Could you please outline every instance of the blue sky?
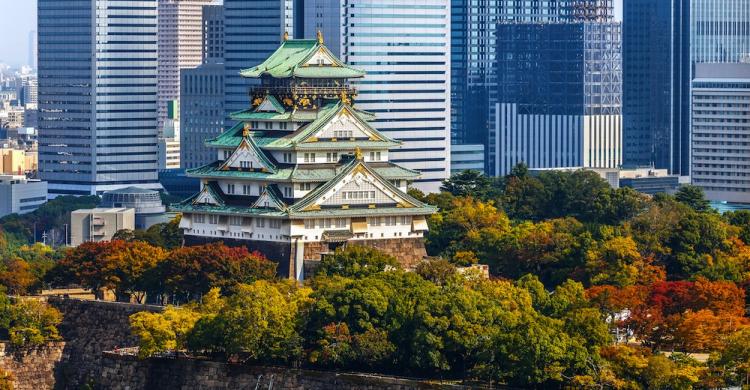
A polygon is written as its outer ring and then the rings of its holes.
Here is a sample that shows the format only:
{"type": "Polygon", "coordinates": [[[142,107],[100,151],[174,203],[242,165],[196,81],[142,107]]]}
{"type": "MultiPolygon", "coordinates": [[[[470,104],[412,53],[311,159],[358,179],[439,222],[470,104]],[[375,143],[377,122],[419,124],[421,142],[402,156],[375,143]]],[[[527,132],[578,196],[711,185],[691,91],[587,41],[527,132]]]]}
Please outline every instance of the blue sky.
{"type": "MultiPolygon", "coordinates": [[[[28,32],[36,29],[36,0],[0,0],[0,37],[3,37],[0,43],[0,62],[8,63],[13,66],[19,66],[25,64],[28,57],[28,32]]],[[[621,21],[622,0],[615,0],[616,6],[618,10],[617,15],[621,21]]]]}

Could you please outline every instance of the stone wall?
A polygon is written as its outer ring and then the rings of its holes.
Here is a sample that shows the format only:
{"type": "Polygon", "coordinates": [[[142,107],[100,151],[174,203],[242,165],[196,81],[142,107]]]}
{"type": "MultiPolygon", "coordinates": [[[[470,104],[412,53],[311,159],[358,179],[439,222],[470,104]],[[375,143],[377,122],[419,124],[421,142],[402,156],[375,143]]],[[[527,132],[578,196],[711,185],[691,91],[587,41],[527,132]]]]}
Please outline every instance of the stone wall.
{"type": "Polygon", "coordinates": [[[0,369],[6,373],[10,373],[13,377],[14,390],[40,390],[53,389],[55,385],[55,368],[62,358],[65,346],[65,342],[51,342],[42,346],[31,348],[17,349],[12,347],[7,343],[0,343],[0,369]]]}
{"type": "Polygon", "coordinates": [[[137,345],[137,339],[131,335],[129,324],[129,316],[140,311],[159,311],[164,308],[155,306],[110,302],[78,300],[49,297],[48,302],[63,313],[63,320],[60,326],[60,333],[65,342],[61,359],[55,367],[54,374],[56,381],[56,389],[77,389],[86,384],[95,384],[100,376],[102,352],[121,347],[128,347],[137,345]]]}
{"type": "Polygon", "coordinates": [[[295,390],[331,390],[340,389],[363,390],[386,389],[400,390],[417,389],[468,389],[464,386],[444,384],[409,379],[360,374],[327,372],[274,367],[259,367],[195,360],[154,359],[138,360],[134,357],[105,353],[102,362],[102,375],[99,382],[102,388],[117,390],[145,389],[178,390],[198,389],[205,390],[254,389],[295,390]]]}
{"type": "Polygon", "coordinates": [[[406,269],[412,269],[427,256],[423,238],[397,238],[393,239],[365,240],[359,240],[351,242],[360,245],[373,247],[397,258],[402,267],[406,269]]]}

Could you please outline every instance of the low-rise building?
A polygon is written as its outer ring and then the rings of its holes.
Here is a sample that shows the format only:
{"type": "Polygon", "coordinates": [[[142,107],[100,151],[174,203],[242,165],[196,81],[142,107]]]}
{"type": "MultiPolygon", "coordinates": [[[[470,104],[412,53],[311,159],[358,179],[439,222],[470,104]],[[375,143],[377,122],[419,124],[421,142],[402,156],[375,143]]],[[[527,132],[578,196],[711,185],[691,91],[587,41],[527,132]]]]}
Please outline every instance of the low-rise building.
{"type": "Polygon", "coordinates": [[[0,217],[10,214],[16,213],[21,214],[32,212],[45,203],[47,199],[47,183],[42,181],[28,179],[24,176],[20,175],[0,175],[0,217]]]}
{"type": "Polygon", "coordinates": [[[131,230],[135,230],[135,209],[129,208],[97,208],[93,209],[82,209],[71,212],[71,245],[75,247],[85,242],[99,242],[111,240],[115,233],[123,229],[131,230]]]}
{"type": "Polygon", "coordinates": [[[105,208],[131,208],[135,210],[135,228],[144,230],[158,223],[162,223],[167,222],[174,217],[174,213],[166,213],[166,208],[163,204],[159,192],[137,187],[128,187],[122,189],[105,192],[102,196],[100,207],[105,208]]]}
{"type": "Polygon", "coordinates": [[[459,173],[463,171],[470,170],[478,171],[484,173],[485,163],[484,154],[485,152],[484,145],[480,144],[467,144],[463,145],[455,144],[451,146],[451,174],[459,173]]]}
{"type": "Polygon", "coordinates": [[[665,193],[672,194],[680,187],[679,175],[670,175],[667,169],[639,168],[637,169],[624,169],[619,172],[619,183],[620,187],[629,187],[639,192],[651,195],[659,193],[665,193]]]}

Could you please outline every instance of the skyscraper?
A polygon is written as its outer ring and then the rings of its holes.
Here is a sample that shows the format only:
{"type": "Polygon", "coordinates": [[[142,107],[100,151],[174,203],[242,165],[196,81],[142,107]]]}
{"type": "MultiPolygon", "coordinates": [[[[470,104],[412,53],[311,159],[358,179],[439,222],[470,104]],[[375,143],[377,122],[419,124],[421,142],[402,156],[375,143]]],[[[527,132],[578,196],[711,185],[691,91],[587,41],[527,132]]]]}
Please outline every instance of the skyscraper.
{"type": "Polygon", "coordinates": [[[591,167],[602,168],[617,168],[621,163],[621,64],[620,23],[603,21],[582,21],[558,23],[500,23],[497,28],[496,67],[497,83],[496,87],[494,128],[490,130],[490,159],[494,175],[507,175],[516,164],[523,162],[532,168],[591,167]]]}
{"type": "MultiPolygon", "coordinates": [[[[613,0],[550,0],[528,1],[506,0],[451,0],[451,53],[451,64],[452,142],[458,144],[482,144],[486,152],[490,151],[489,131],[494,125],[494,105],[489,102],[494,101],[496,81],[495,73],[496,27],[498,23],[508,24],[515,23],[541,23],[603,18],[608,19],[614,15],[613,0]]],[[[491,162],[487,160],[487,171],[492,172],[491,162]]]]}
{"type": "Polygon", "coordinates": [[[41,179],[48,181],[51,196],[64,194],[87,195],[134,185],[158,189],[157,172],[157,0],[121,1],[93,0],[38,0],[39,58],[39,162],[41,179]]]}
{"type": "MultiPolygon", "coordinates": [[[[249,86],[257,84],[257,80],[242,78],[239,74],[241,70],[261,63],[276,50],[285,32],[294,37],[294,0],[224,0],[224,62],[225,66],[224,87],[224,110],[228,119],[230,113],[245,109],[247,105],[249,86]]],[[[224,125],[231,125],[231,121],[227,121],[224,125]]]]}
{"type": "Polygon", "coordinates": [[[409,2],[393,0],[309,0],[304,2],[304,35],[309,38],[315,37],[317,31],[321,31],[329,48],[339,54],[343,61],[367,72],[368,79],[352,81],[358,92],[355,102],[357,107],[378,115],[373,124],[390,137],[403,141],[402,147],[391,151],[391,161],[421,172],[422,178],[415,181],[414,186],[427,191],[437,191],[442,181],[450,175],[450,3],[446,0],[417,0],[409,2]]]}
{"type": "Polygon", "coordinates": [[[691,39],[690,46],[693,63],[736,63],[745,58],[750,58],[750,0],[691,0],[691,11],[690,15],[691,25],[690,35],[691,39]]]}
{"type": "Polygon", "coordinates": [[[35,69],[37,68],[37,33],[34,29],[28,33],[28,54],[27,65],[35,69]]]}
{"type": "Polygon", "coordinates": [[[202,13],[202,7],[211,3],[212,0],[158,0],[158,52],[159,56],[158,67],[158,125],[160,132],[167,117],[167,108],[170,102],[179,100],[180,86],[180,69],[197,67],[202,61],[203,28],[202,13]]]}
{"type": "Polygon", "coordinates": [[[691,73],[690,54],[690,0],[655,1],[651,0],[626,0],[624,4],[623,43],[623,150],[625,166],[653,166],[660,169],[669,169],[672,174],[688,175],[689,170],[690,106],[689,102],[691,73]]]}

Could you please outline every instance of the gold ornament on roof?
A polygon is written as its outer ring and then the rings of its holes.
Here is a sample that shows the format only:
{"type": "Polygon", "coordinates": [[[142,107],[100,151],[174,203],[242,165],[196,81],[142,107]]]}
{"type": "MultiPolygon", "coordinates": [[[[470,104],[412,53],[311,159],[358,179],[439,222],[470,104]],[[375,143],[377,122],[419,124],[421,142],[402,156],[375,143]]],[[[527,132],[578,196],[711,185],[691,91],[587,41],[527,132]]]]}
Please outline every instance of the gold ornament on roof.
{"type": "Polygon", "coordinates": [[[250,135],[250,130],[251,130],[249,122],[244,124],[243,133],[243,137],[249,137],[250,135]]]}
{"type": "Polygon", "coordinates": [[[287,41],[289,38],[289,33],[286,31],[284,31],[283,36],[283,41],[287,41]]]}
{"type": "Polygon", "coordinates": [[[363,155],[362,151],[358,145],[355,150],[355,158],[358,160],[363,160],[363,155]]]}
{"type": "Polygon", "coordinates": [[[322,32],[319,30],[317,30],[317,39],[319,44],[324,44],[324,41],[322,32]]]}
{"type": "Polygon", "coordinates": [[[342,90],[340,94],[340,100],[345,104],[350,104],[351,101],[350,100],[346,92],[347,91],[342,90]]]}
{"type": "Polygon", "coordinates": [[[258,106],[263,102],[263,98],[259,97],[256,97],[253,101],[253,106],[258,106]]]}

